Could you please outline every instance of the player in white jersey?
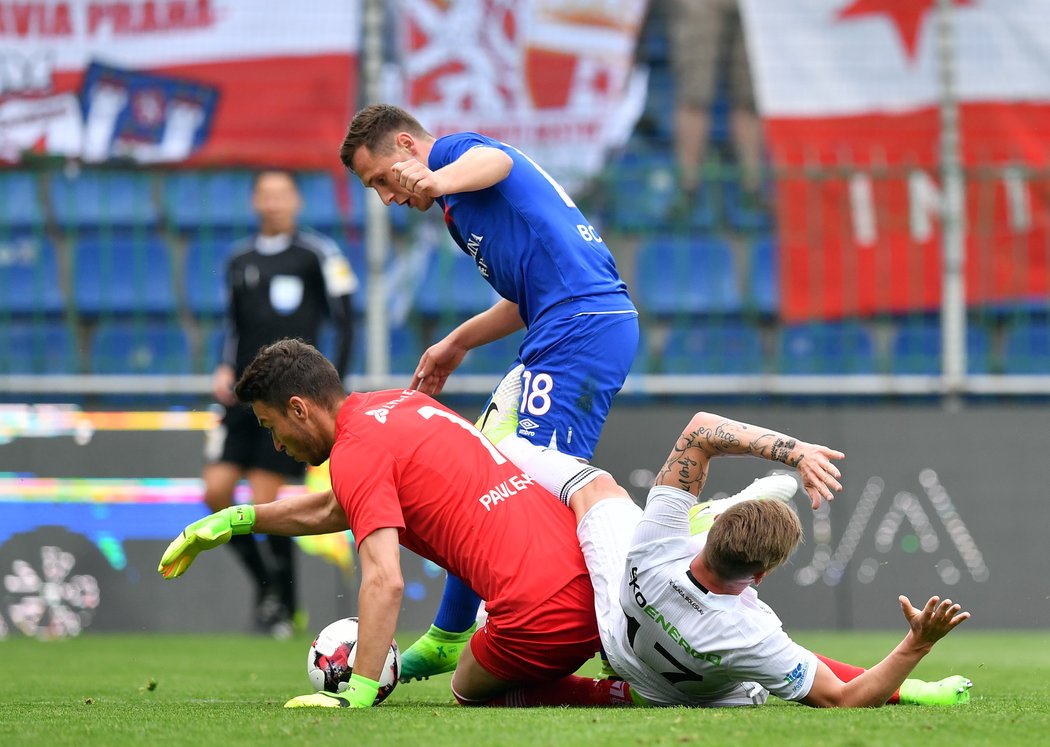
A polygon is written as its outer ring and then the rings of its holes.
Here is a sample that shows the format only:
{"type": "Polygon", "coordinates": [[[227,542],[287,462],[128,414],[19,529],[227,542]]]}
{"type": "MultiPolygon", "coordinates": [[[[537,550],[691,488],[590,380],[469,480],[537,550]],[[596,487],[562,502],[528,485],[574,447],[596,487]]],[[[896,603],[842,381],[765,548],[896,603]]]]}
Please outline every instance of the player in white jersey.
{"type": "Polygon", "coordinates": [[[650,705],[736,706],[764,703],[769,694],[813,706],[877,706],[888,702],[952,705],[968,701],[970,680],[957,675],[934,683],[906,678],[933,644],[970,616],[958,604],[932,597],[920,611],[902,596],[899,602],[910,629],[900,645],[869,671],[820,656],[791,641],[773,610],[759,600],[754,585],[789,558],[801,538],[801,524],[784,501],[794,493],[794,486],[784,491],[786,475],[760,480],[733,498],[696,505],[696,499],[707,480],[710,458],[721,455],[755,455],[797,468],[814,507],[840,489],[840,473],[831,460],[845,457],[841,452],[707,413],[697,413],[681,435],[650,492],[644,513],[630,501],[616,500],[611,492],[586,502],[587,487],[575,495],[579,536],[595,590],[596,608],[603,647],[613,668],[650,705]]]}

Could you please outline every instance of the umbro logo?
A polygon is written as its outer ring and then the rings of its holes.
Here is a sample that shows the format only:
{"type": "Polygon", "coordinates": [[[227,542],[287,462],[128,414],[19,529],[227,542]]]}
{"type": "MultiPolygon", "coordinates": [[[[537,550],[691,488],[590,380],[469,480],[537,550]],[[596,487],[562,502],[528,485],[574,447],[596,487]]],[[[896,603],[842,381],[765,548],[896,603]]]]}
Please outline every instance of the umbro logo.
{"type": "Polygon", "coordinates": [[[539,424],[527,418],[519,421],[519,427],[523,429],[530,430],[536,430],[539,426],[539,424]]]}

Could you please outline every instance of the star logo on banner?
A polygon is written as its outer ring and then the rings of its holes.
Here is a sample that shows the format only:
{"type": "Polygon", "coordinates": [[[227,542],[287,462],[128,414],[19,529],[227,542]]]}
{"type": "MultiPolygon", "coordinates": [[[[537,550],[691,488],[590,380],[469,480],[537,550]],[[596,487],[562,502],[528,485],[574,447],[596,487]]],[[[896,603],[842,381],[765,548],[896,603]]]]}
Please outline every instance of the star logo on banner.
{"type": "MultiPolygon", "coordinates": [[[[837,12],[837,18],[841,20],[866,16],[886,16],[894,26],[910,61],[914,60],[922,27],[928,14],[935,11],[937,0],[854,0],[837,12]]],[[[960,7],[972,6],[974,0],[952,0],[953,5],[960,7]]]]}

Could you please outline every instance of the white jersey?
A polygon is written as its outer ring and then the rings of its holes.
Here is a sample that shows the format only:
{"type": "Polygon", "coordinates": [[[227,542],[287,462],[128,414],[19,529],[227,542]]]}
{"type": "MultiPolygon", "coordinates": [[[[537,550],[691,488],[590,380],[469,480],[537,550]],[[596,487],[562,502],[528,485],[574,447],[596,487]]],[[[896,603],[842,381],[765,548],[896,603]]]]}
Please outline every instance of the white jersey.
{"type": "Polygon", "coordinates": [[[688,565],[703,544],[703,538],[690,537],[688,513],[696,498],[690,493],[666,486],[654,486],[632,537],[625,566],[616,560],[617,530],[630,518],[602,512],[626,501],[602,501],[580,523],[579,534],[594,585],[601,638],[612,667],[631,684],[633,689],[654,705],[722,706],[760,704],[772,693],[785,700],[799,700],[810,691],[817,668],[817,656],[792,641],[782,629],[781,621],[750,587],[739,595],[714,594],[706,589],[692,576],[688,565]]]}

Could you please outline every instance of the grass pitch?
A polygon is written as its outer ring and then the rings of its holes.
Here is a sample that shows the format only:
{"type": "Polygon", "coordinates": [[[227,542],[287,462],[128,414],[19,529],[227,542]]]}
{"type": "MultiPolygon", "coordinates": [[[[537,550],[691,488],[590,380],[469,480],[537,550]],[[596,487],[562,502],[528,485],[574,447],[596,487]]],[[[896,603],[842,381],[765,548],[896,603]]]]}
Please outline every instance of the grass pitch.
{"type": "MultiPolygon", "coordinates": [[[[953,673],[970,675],[975,684],[969,706],[947,709],[905,707],[859,710],[820,711],[775,700],[760,708],[724,709],[465,709],[455,704],[448,689],[449,676],[399,686],[384,705],[367,711],[284,710],[284,700],[311,690],[304,671],[308,638],[280,642],[244,636],[120,635],[89,634],[76,639],[47,643],[21,638],[0,641],[0,745],[6,746],[237,745],[420,745],[424,747],[486,747],[490,745],[741,745],[755,747],[774,744],[886,746],[1044,745],[1050,733],[1050,633],[975,633],[962,629],[938,645],[916,673],[932,680],[953,673]]],[[[900,639],[896,633],[808,633],[796,635],[800,642],[824,654],[870,667],[900,639]]],[[[581,673],[595,674],[598,665],[592,661],[581,673]]]]}

